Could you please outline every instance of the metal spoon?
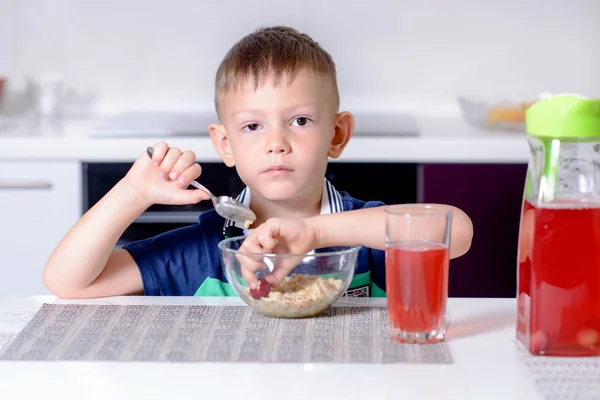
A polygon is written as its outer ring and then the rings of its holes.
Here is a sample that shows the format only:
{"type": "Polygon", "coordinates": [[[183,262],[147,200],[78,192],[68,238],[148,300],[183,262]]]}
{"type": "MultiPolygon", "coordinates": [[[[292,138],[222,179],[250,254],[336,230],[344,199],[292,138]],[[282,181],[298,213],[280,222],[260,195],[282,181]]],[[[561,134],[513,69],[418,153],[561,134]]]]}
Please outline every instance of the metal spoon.
{"type": "MultiPolygon", "coordinates": [[[[220,216],[238,223],[247,228],[257,219],[253,211],[233,198],[228,196],[215,196],[205,187],[196,181],[191,181],[190,185],[207,193],[211,198],[215,210],[220,216]]],[[[147,147],[147,155],[152,159],[153,151],[153,147],[147,147]]]]}

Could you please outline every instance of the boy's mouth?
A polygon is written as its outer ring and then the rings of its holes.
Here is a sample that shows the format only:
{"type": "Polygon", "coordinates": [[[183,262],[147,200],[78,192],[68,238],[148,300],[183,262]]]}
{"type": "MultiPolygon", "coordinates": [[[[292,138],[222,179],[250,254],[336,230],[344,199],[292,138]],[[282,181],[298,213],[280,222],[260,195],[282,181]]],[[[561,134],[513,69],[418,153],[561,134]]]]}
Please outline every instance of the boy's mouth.
{"type": "Polygon", "coordinates": [[[294,171],[290,168],[280,165],[273,165],[263,171],[264,174],[275,176],[279,176],[288,174],[294,171]]]}

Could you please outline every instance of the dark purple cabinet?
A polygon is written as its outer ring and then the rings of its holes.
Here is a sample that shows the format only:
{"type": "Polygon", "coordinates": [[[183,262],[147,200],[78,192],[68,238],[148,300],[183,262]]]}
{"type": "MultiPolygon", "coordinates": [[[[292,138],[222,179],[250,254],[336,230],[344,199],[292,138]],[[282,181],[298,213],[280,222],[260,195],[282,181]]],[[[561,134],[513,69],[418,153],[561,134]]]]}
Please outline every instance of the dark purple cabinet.
{"type": "Polygon", "coordinates": [[[471,249],[466,255],[452,261],[453,274],[448,293],[452,297],[514,297],[516,292],[516,264],[518,235],[521,205],[527,166],[523,164],[428,164],[422,166],[421,177],[421,200],[425,202],[449,204],[461,208],[471,217],[474,227],[474,236],[471,249]]]}

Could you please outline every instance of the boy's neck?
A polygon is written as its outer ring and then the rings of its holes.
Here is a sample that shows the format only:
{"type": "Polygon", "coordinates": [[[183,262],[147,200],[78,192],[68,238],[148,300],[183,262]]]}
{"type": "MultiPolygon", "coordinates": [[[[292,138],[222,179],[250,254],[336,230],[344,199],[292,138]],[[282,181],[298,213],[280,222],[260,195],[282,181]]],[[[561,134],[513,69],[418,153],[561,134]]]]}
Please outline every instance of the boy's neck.
{"type": "Polygon", "coordinates": [[[257,193],[252,192],[251,204],[251,208],[258,217],[251,228],[255,228],[270,218],[278,217],[295,218],[305,218],[314,216],[320,214],[321,206],[322,192],[323,188],[319,187],[307,196],[302,196],[298,199],[281,201],[271,201],[262,197],[257,193]]]}

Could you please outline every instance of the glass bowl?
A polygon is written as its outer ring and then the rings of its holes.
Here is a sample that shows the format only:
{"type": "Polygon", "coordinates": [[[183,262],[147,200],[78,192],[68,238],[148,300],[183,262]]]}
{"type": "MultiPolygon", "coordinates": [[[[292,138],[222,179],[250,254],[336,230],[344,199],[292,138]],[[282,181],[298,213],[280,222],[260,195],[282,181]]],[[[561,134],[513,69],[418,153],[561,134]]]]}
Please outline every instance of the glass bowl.
{"type": "Polygon", "coordinates": [[[264,254],[239,251],[245,237],[241,236],[223,240],[218,245],[223,262],[226,276],[237,295],[249,306],[254,310],[270,317],[287,318],[304,318],[316,315],[335,303],[347,290],[354,276],[358,253],[362,246],[333,247],[316,250],[310,253],[301,255],[287,254],[264,254]],[[260,270],[255,274],[259,279],[270,272],[272,267],[286,263],[295,266],[281,284],[277,287],[273,287],[268,295],[264,297],[257,298],[256,293],[251,293],[247,283],[242,274],[242,264],[246,262],[258,263],[260,270]]]}
{"type": "Polygon", "coordinates": [[[459,97],[458,102],[462,111],[463,116],[469,124],[477,128],[495,131],[502,131],[525,132],[525,114],[527,109],[534,104],[535,100],[513,101],[489,101],[481,99],[459,97]]]}

